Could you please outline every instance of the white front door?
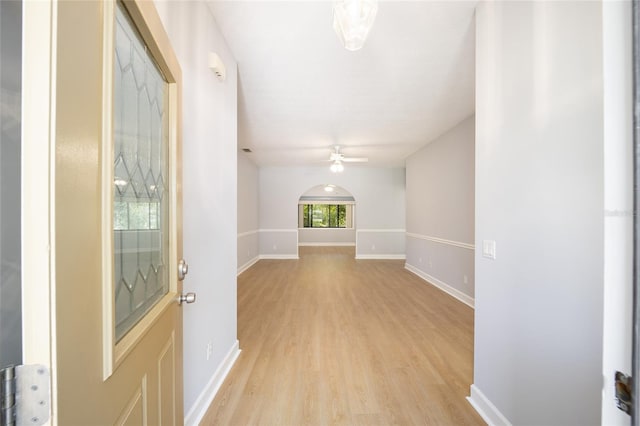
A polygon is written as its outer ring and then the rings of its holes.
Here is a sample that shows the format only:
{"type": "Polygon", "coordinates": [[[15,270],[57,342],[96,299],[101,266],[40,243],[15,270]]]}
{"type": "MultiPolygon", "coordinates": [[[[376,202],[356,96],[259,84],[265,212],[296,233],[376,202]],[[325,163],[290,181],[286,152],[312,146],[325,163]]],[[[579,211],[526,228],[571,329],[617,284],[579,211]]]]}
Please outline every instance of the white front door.
{"type": "Polygon", "coordinates": [[[181,70],[151,1],[95,1],[24,2],[24,77],[23,264],[23,309],[24,363],[45,363],[52,371],[52,424],[69,425],[143,424],[170,425],[183,423],[182,366],[182,307],[177,303],[182,290],[178,267],[182,254],[180,99],[181,70]]]}

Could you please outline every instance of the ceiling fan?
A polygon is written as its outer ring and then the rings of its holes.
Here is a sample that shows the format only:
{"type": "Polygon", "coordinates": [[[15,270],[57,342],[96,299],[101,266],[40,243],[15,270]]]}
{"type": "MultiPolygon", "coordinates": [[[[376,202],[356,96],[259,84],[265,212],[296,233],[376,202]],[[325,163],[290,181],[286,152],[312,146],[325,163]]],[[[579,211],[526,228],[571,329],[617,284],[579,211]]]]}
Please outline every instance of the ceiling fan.
{"type": "Polygon", "coordinates": [[[362,157],[345,157],[340,151],[340,146],[336,145],[334,148],[334,152],[332,152],[328,161],[332,162],[330,169],[333,173],[338,173],[344,170],[343,162],[368,162],[368,158],[362,157]]]}
{"type": "Polygon", "coordinates": [[[347,157],[340,152],[340,146],[336,145],[334,148],[334,152],[331,153],[328,161],[334,162],[338,161],[343,162],[368,162],[368,158],[364,157],[347,157]]]}

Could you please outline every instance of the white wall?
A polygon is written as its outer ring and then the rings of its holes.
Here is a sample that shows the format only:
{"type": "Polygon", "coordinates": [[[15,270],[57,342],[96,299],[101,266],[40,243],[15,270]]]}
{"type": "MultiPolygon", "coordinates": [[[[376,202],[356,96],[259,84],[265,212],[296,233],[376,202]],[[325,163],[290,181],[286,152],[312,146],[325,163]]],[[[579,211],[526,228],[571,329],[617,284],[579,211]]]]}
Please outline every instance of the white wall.
{"type": "Polygon", "coordinates": [[[237,257],[237,274],[241,273],[252,265],[259,259],[258,208],[258,167],[241,151],[238,155],[238,212],[237,257]]]}
{"type": "Polygon", "coordinates": [[[237,182],[237,66],[205,2],[188,2],[158,1],[156,5],[177,55],[183,71],[183,133],[184,255],[190,266],[189,274],[184,284],[184,290],[197,292],[197,303],[184,306],[184,393],[186,424],[195,424],[209,404],[218,383],[237,353],[236,302],[237,182]],[[227,77],[225,82],[219,82],[207,65],[208,55],[210,51],[216,52],[226,65],[227,77]],[[210,342],[213,350],[209,360],[205,351],[210,342]]]}
{"type": "Polygon", "coordinates": [[[312,187],[323,184],[332,184],[342,187],[355,197],[355,222],[357,243],[356,252],[357,257],[404,258],[405,208],[405,174],[403,168],[378,168],[347,165],[344,172],[335,174],[330,172],[328,167],[307,168],[291,167],[263,167],[259,168],[260,248],[260,257],[297,257],[298,233],[298,203],[300,196],[312,187]]]}
{"type": "Polygon", "coordinates": [[[355,228],[299,228],[298,233],[299,245],[320,246],[355,246],[356,236],[356,232],[355,228]]]}
{"type": "Polygon", "coordinates": [[[474,289],[474,213],[475,116],[471,116],[408,158],[406,164],[407,236],[406,259],[406,268],[465,302],[473,307],[474,289]]]}
{"type": "Polygon", "coordinates": [[[562,425],[600,424],[601,418],[603,297],[603,249],[604,245],[602,11],[601,2],[499,2],[483,2],[477,7],[476,68],[476,244],[475,343],[474,380],[470,399],[495,423],[562,425]],[[482,240],[497,241],[495,261],[482,257],[482,240]]]}
{"type": "Polygon", "coordinates": [[[602,59],[604,76],[604,157],[605,207],[604,230],[605,245],[604,262],[604,307],[603,362],[602,373],[604,377],[602,404],[602,425],[629,425],[629,416],[616,407],[614,397],[614,372],[617,370],[631,375],[633,275],[633,211],[632,68],[632,42],[631,1],[609,1],[603,3],[603,55],[602,59]]]}

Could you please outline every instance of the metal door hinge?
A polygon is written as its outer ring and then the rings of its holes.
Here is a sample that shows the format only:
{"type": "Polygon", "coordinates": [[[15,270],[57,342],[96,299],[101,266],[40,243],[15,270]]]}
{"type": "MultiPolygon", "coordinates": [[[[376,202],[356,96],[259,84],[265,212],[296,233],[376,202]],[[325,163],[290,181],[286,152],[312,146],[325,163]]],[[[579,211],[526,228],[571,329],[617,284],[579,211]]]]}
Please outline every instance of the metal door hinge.
{"type": "Polygon", "coordinates": [[[26,425],[39,426],[48,421],[50,414],[50,377],[47,367],[40,365],[22,365],[18,366],[11,366],[0,370],[0,426],[21,426],[26,425]]]}
{"type": "Polygon", "coordinates": [[[615,376],[615,394],[616,404],[619,409],[630,415],[631,415],[633,407],[631,395],[632,389],[632,377],[628,376],[621,372],[616,371],[615,376]]]}

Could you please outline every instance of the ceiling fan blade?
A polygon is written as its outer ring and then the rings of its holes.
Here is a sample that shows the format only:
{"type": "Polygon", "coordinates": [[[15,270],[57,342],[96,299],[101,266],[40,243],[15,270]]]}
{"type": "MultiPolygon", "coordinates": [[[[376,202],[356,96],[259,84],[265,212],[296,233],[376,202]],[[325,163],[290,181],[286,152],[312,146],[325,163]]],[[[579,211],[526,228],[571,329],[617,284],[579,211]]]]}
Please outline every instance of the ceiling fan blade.
{"type": "Polygon", "coordinates": [[[345,162],[368,162],[368,158],[364,157],[343,157],[342,161],[345,162]]]}

